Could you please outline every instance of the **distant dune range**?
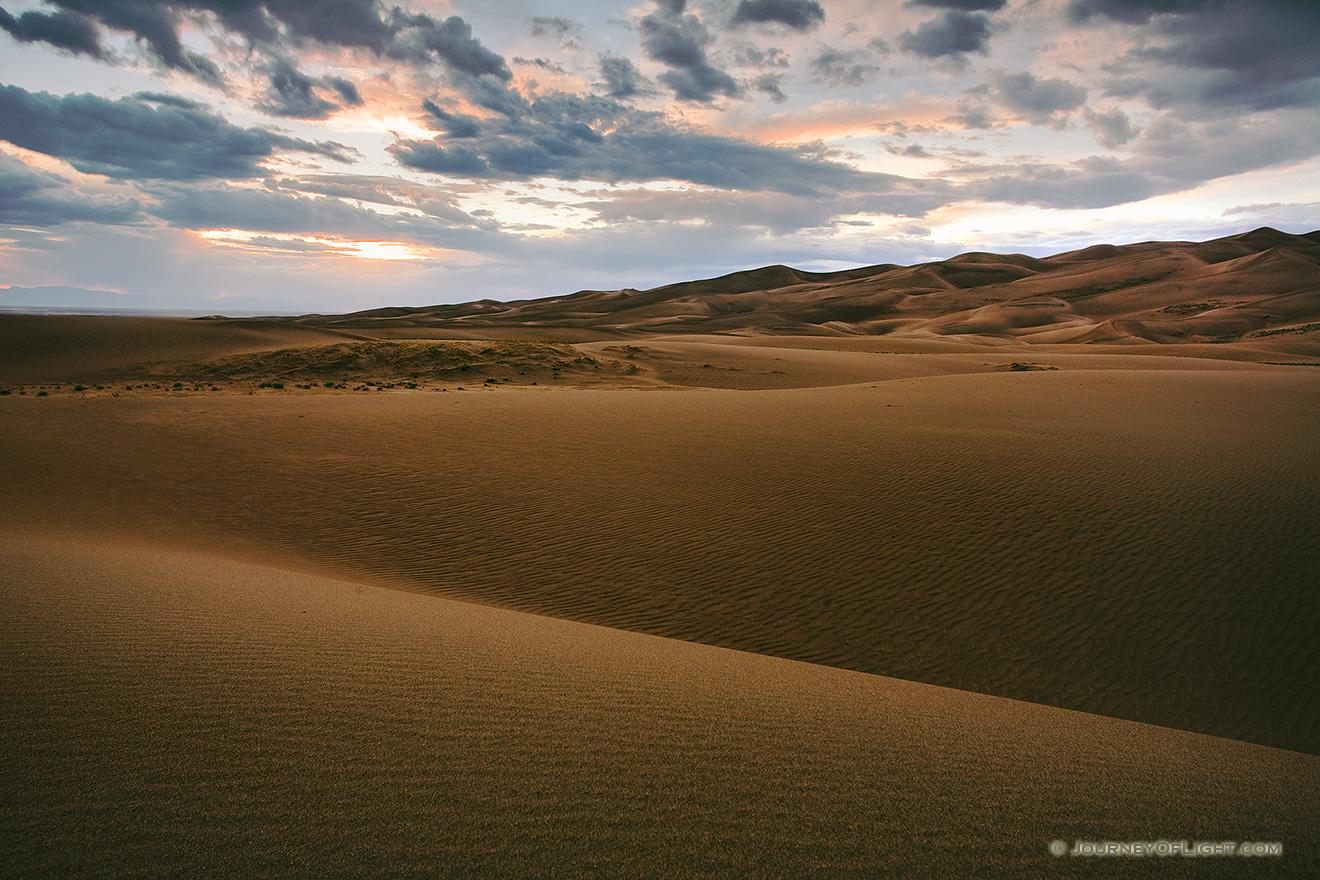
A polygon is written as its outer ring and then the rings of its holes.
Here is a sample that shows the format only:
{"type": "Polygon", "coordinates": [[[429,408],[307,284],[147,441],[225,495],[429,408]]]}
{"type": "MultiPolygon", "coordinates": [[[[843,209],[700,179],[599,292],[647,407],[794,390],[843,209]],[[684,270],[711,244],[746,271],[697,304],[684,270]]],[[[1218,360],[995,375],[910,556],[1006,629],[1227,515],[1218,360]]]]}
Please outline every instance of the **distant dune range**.
{"type": "Polygon", "coordinates": [[[652,291],[291,319],[170,319],[0,315],[0,586],[5,778],[17,781],[0,829],[12,874],[115,874],[145,858],[177,869],[219,863],[232,875],[269,872],[298,840],[319,873],[365,876],[443,863],[453,876],[1022,876],[1062,868],[1074,876],[1304,876],[1314,870],[1320,742],[1320,237],[1261,231],[1214,242],[1100,247],[1044,260],[974,254],[919,268],[880,267],[820,277],[780,267],[652,291]],[[1268,862],[1051,860],[1046,842],[1094,838],[1284,839],[1289,857],[1268,862]],[[51,836],[96,854],[84,871],[42,842],[51,836]],[[151,836],[165,826],[194,829],[184,845],[151,836]]]}
{"type": "Polygon", "coordinates": [[[591,332],[607,336],[623,333],[708,333],[802,335],[883,335],[898,338],[946,337],[968,342],[1009,339],[1032,343],[1199,342],[1219,343],[1279,334],[1315,334],[1320,328],[1320,232],[1292,236],[1269,228],[1204,243],[1151,243],[1123,246],[1098,246],[1041,259],[1026,256],[968,253],[940,262],[910,266],[881,265],[833,273],[811,273],[780,266],[648,290],[586,291],[569,296],[510,303],[488,301],[423,309],[383,309],[336,317],[311,316],[292,320],[304,326],[353,328],[367,321],[401,335],[414,328],[488,336],[497,331],[565,333],[576,340],[591,332]]]}
{"type": "MultiPolygon", "coordinates": [[[[1220,357],[1249,357],[1257,346],[1273,353],[1313,352],[1320,337],[1320,231],[1298,236],[1267,228],[1204,243],[1158,242],[1120,246],[1102,245],[1046,258],[976,253],[909,267],[882,265],[832,273],[813,273],[777,266],[647,290],[590,291],[523,302],[484,301],[424,308],[391,308],[341,315],[201,320],[74,316],[0,315],[0,382],[81,381],[100,377],[239,378],[278,376],[308,380],[329,375],[457,378],[459,368],[514,381],[550,378],[556,362],[570,363],[584,353],[544,350],[539,358],[489,357],[463,344],[437,349],[405,340],[534,340],[554,344],[716,334],[726,340],[769,336],[858,337],[857,343],[899,351],[941,342],[951,351],[988,347],[1040,349],[1057,344],[1215,346],[1220,357]]],[[[636,382],[662,379],[634,356],[636,382]]],[[[587,354],[609,367],[622,358],[599,347],[587,354]]]]}

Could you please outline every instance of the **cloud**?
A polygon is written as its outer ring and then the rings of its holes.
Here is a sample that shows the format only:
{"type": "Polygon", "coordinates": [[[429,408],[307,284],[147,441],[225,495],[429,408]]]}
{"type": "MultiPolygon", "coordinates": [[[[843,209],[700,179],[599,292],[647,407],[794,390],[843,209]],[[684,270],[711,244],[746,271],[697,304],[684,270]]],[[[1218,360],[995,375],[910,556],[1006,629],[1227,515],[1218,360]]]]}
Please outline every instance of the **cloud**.
{"type": "Polygon", "coordinates": [[[622,99],[650,93],[652,89],[650,84],[629,58],[608,54],[602,54],[598,61],[608,97],[622,99]]]}
{"type": "Polygon", "coordinates": [[[445,221],[454,226],[473,226],[494,230],[499,225],[488,219],[475,217],[460,208],[458,195],[449,190],[401,178],[374,175],[324,174],[299,178],[266,181],[266,189],[301,194],[310,194],[411,209],[445,221]]]}
{"type": "Polygon", "coordinates": [[[910,158],[933,158],[933,155],[925,148],[918,144],[911,144],[901,148],[891,145],[886,146],[886,151],[894,155],[898,155],[910,158]]]}
{"type": "Polygon", "coordinates": [[[95,23],[82,14],[66,10],[59,10],[49,13],[26,11],[16,17],[0,8],[0,26],[19,42],[44,42],[63,50],[96,58],[104,58],[104,52],[95,23]]]}
{"type": "Polygon", "coordinates": [[[1193,185],[1206,181],[1297,161],[1320,154],[1320,111],[1279,109],[1243,117],[1233,116],[1204,121],[1186,122],[1166,113],[1148,123],[1133,145],[1134,154],[1128,165],[1144,172],[1193,185]]]}
{"type": "Polygon", "coordinates": [[[697,16],[681,14],[686,4],[681,0],[657,1],[658,10],[642,18],[638,25],[643,49],[647,57],[669,67],[658,79],[680,100],[707,104],[719,96],[742,98],[742,90],[732,76],[712,65],[706,50],[713,38],[697,16]]]}
{"type": "Polygon", "coordinates": [[[312,41],[325,45],[369,50],[379,56],[419,64],[441,61],[451,70],[473,76],[491,76],[506,81],[512,77],[503,59],[472,37],[470,25],[456,15],[441,21],[430,16],[381,5],[380,0],[323,0],[314,4],[301,0],[62,0],[46,0],[58,10],[51,14],[26,13],[16,18],[0,9],[0,26],[20,40],[41,40],[68,50],[104,57],[100,48],[102,31],[110,30],[132,35],[148,52],[168,68],[188,73],[214,85],[221,85],[221,73],[210,60],[185,48],[180,31],[186,23],[210,19],[268,55],[279,45],[312,41]]]}
{"type": "Polygon", "coordinates": [[[1134,128],[1129,118],[1121,109],[1113,108],[1106,111],[1099,111],[1088,108],[1084,112],[1087,127],[1094,133],[1099,144],[1109,149],[1116,149],[1130,142],[1138,134],[1138,130],[1134,128]]]}
{"type": "Polygon", "coordinates": [[[825,21],[825,10],[816,0],[740,0],[730,23],[734,26],[759,23],[778,23],[793,29],[804,32],[814,29],[825,21]]]}
{"type": "Polygon", "coordinates": [[[776,192],[816,198],[846,192],[881,195],[894,201],[895,211],[923,211],[940,202],[939,182],[909,181],[890,175],[866,172],[824,158],[817,147],[778,147],[677,127],[660,112],[642,111],[601,97],[581,97],[555,92],[528,105],[525,115],[484,120],[480,137],[456,143],[443,136],[430,141],[401,140],[389,149],[402,166],[418,170],[471,179],[512,181],[552,175],[562,180],[591,180],[611,183],[677,180],[727,190],[776,192]]]}
{"type": "Polygon", "coordinates": [[[767,72],[754,77],[751,84],[754,89],[770,97],[774,103],[784,103],[789,99],[782,89],[785,76],[781,74],[767,72]]]}
{"type": "Polygon", "coordinates": [[[391,14],[389,24],[394,29],[390,41],[378,51],[400,60],[407,60],[423,64],[429,62],[432,54],[445,62],[452,71],[474,77],[490,76],[506,82],[511,79],[512,75],[502,57],[488,49],[472,36],[471,25],[455,15],[441,22],[423,14],[403,13],[396,8],[391,14]]]}
{"type": "Polygon", "coordinates": [[[531,26],[531,35],[535,37],[554,36],[559,40],[561,47],[567,50],[578,50],[582,48],[579,42],[582,30],[582,25],[564,17],[534,17],[528,20],[531,26]]]}
{"type": "Polygon", "coordinates": [[[55,174],[31,168],[14,157],[0,153],[0,225],[46,228],[71,223],[89,223],[119,225],[137,222],[143,218],[140,201],[117,194],[89,194],[73,186],[67,179],[55,174]]]}
{"type": "Polygon", "coordinates": [[[880,71],[879,67],[866,62],[864,53],[857,51],[844,51],[825,47],[810,63],[816,81],[826,83],[833,87],[861,87],[874,78],[880,71]]]}
{"type": "Polygon", "coordinates": [[[459,248],[472,247],[490,235],[471,223],[448,223],[435,217],[406,214],[385,214],[346,202],[342,198],[306,195],[277,188],[255,189],[219,185],[161,188],[154,194],[160,203],[152,212],[175,227],[194,230],[233,229],[274,234],[333,236],[350,240],[374,240],[405,241],[459,248]]]}
{"type": "Polygon", "coordinates": [[[1026,163],[998,168],[961,169],[963,174],[974,172],[979,177],[968,182],[962,192],[966,196],[992,202],[1070,209],[1094,209],[1143,200],[1162,193],[1176,191],[1183,186],[1154,178],[1150,175],[1112,162],[1083,161],[1069,166],[1026,163]]]}
{"type": "Polygon", "coordinates": [[[1143,24],[1158,15],[1194,12],[1224,5],[1222,0],[1071,0],[1068,9],[1075,21],[1085,21],[1095,17],[1104,17],[1128,23],[1143,24]]]}
{"type": "Polygon", "coordinates": [[[988,45],[991,34],[991,25],[988,17],[980,13],[969,13],[957,10],[947,10],[936,18],[920,24],[915,31],[904,31],[899,38],[901,47],[906,51],[919,56],[930,58],[950,57],[956,60],[964,59],[967,53],[988,54],[988,45]]]}
{"type": "Polygon", "coordinates": [[[1158,195],[1188,191],[1207,182],[1306,159],[1320,154],[1320,112],[1279,111],[1247,117],[1233,117],[1190,123],[1166,114],[1147,124],[1139,136],[1131,138],[1131,156],[1122,160],[1109,156],[1090,156],[1065,165],[1027,161],[1016,164],[957,166],[947,174],[964,182],[959,193],[986,201],[1060,208],[1099,208],[1139,201],[1158,195]]]}
{"type": "Polygon", "coordinates": [[[1067,122],[1063,115],[1081,106],[1087,95],[1087,89],[1058,78],[1039,79],[1028,71],[1009,73],[1000,71],[991,75],[989,82],[993,95],[1000,104],[1033,124],[1060,128],[1067,122]]]}
{"type": "Polygon", "coordinates": [[[456,113],[451,113],[441,108],[430,100],[423,100],[423,109],[440,127],[449,137],[462,139],[479,137],[481,131],[481,125],[479,120],[472,116],[456,113]]]}
{"type": "Polygon", "coordinates": [[[967,12],[978,11],[992,12],[1002,10],[1008,0],[909,0],[909,5],[961,11],[967,12]]]}
{"type": "Polygon", "coordinates": [[[614,226],[633,224],[655,226],[671,226],[696,221],[725,229],[765,229],[779,236],[805,229],[831,227],[839,207],[813,198],[776,193],[692,192],[653,191],[641,189],[610,193],[608,199],[585,203],[581,207],[594,211],[599,222],[614,226]]]}
{"type": "MultiPolygon", "coordinates": [[[[180,35],[180,27],[187,11],[191,11],[173,3],[148,0],[98,0],[94,3],[83,0],[50,0],[51,5],[58,7],[58,11],[47,16],[47,21],[52,22],[63,13],[77,32],[81,32],[83,45],[100,44],[100,28],[130,33],[159,60],[169,68],[189,73],[206,82],[218,85],[221,80],[219,71],[210,60],[185,48],[180,35]]],[[[65,34],[57,32],[38,37],[58,46],[56,39],[65,34]]],[[[95,57],[105,57],[98,52],[95,57]]]]}
{"type": "Polygon", "coordinates": [[[323,84],[300,72],[292,63],[285,59],[278,59],[269,72],[269,83],[266,100],[258,103],[257,108],[268,114],[283,117],[306,119],[323,119],[340,109],[340,105],[319,96],[316,92],[318,86],[324,88],[323,84]]]}
{"type": "Polygon", "coordinates": [[[355,84],[348,80],[337,76],[329,75],[320,78],[320,82],[337,93],[345,106],[363,106],[365,102],[355,84]]]}
{"type": "Polygon", "coordinates": [[[16,145],[68,161],[80,171],[117,178],[183,180],[253,178],[266,174],[261,164],[281,151],[305,152],[342,162],[350,161],[348,147],[330,142],[313,143],[262,129],[237,127],[199,104],[175,97],[143,93],[113,101],[90,94],[74,94],[61,97],[44,92],[32,94],[16,86],[0,86],[0,138],[16,145]]]}
{"type": "Polygon", "coordinates": [[[1069,8],[1074,20],[1096,24],[1109,20],[1143,27],[1142,42],[1121,59],[1129,67],[1153,66],[1121,86],[1130,94],[1145,96],[1155,107],[1192,103],[1208,108],[1234,108],[1265,109],[1312,106],[1320,99],[1320,53],[1315,52],[1315,34],[1320,33],[1320,5],[1306,0],[1271,0],[1262,3],[1245,0],[1073,0],[1069,8]]]}
{"type": "Polygon", "coordinates": [[[763,49],[749,43],[739,47],[735,55],[736,61],[740,66],[758,69],[787,69],[790,65],[789,57],[782,49],[774,47],[763,49]]]}

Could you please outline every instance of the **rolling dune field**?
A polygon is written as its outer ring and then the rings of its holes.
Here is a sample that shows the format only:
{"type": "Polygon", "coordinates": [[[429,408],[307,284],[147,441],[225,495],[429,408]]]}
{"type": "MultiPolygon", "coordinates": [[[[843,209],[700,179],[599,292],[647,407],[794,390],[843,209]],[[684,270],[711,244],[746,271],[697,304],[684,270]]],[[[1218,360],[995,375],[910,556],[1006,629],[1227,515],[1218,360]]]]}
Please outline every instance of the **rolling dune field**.
{"type": "Polygon", "coordinates": [[[0,315],[0,874],[6,877],[235,876],[442,877],[1315,877],[1320,806],[1320,259],[1316,237],[1260,231],[1213,242],[1098,247],[1046,259],[973,253],[935,264],[815,274],[777,267],[649,291],[586,292],[550,300],[244,321],[0,315]],[[1278,844],[1273,855],[1125,858],[1051,855],[1051,843],[1158,841],[1278,844]]]}

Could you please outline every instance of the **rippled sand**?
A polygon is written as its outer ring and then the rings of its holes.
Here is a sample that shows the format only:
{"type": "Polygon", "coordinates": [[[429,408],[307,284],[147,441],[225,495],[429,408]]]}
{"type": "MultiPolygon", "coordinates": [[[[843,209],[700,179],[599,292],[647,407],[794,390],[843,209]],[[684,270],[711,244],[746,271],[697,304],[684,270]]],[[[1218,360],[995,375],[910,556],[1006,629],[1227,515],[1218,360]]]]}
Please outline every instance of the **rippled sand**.
{"type": "Polygon", "coordinates": [[[1090,715],[143,546],[9,536],[0,541],[7,578],[0,594],[0,763],[6,783],[1,862],[6,876],[689,877],[1037,876],[1063,869],[1069,876],[1131,876],[1132,864],[1054,858],[1048,842],[1172,835],[1191,840],[1282,840],[1283,858],[1152,864],[1163,877],[1282,876],[1315,863],[1313,823],[1320,764],[1303,755],[1090,715]]]}

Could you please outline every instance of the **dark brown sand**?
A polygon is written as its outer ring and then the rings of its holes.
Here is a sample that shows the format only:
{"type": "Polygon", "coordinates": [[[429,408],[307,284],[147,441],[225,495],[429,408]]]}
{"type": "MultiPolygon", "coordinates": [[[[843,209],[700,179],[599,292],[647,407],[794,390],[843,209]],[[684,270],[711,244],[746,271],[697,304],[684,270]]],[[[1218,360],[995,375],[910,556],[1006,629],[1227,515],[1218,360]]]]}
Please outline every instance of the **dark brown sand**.
{"type": "MultiPolygon", "coordinates": [[[[0,520],[14,527],[40,522],[227,549],[494,605],[1126,718],[1309,752],[1320,753],[1320,678],[1317,667],[1320,477],[1320,373],[1309,369],[1199,360],[1202,369],[1158,369],[1167,359],[1144,357],[1141,369],[1072,369],[1057,355],[1058,370],[941,375],[831,388],[749,392],[516,389],[404,393],[5,398],[7,429],[0,443],[0,477],[10,498],[0,520]]],[[[924,356],[889,356],[904,365],[924,356]]]]}
{"type": "Polygon", "coordinates": [[[5,577],[0,595],[0,767],[5,783],[0,859],[5,877],[161,876],[524,877],[1304,877],[1316,864],[1314,822],[1320,763],[1296,753],[968,693],[131,544],[7,532],[0,540],[5,577]],[[1282,842],[1283,855],[1265,858],[1099,859],[1049,855],[1050,842],[1133,840],[1282,842]]]}

